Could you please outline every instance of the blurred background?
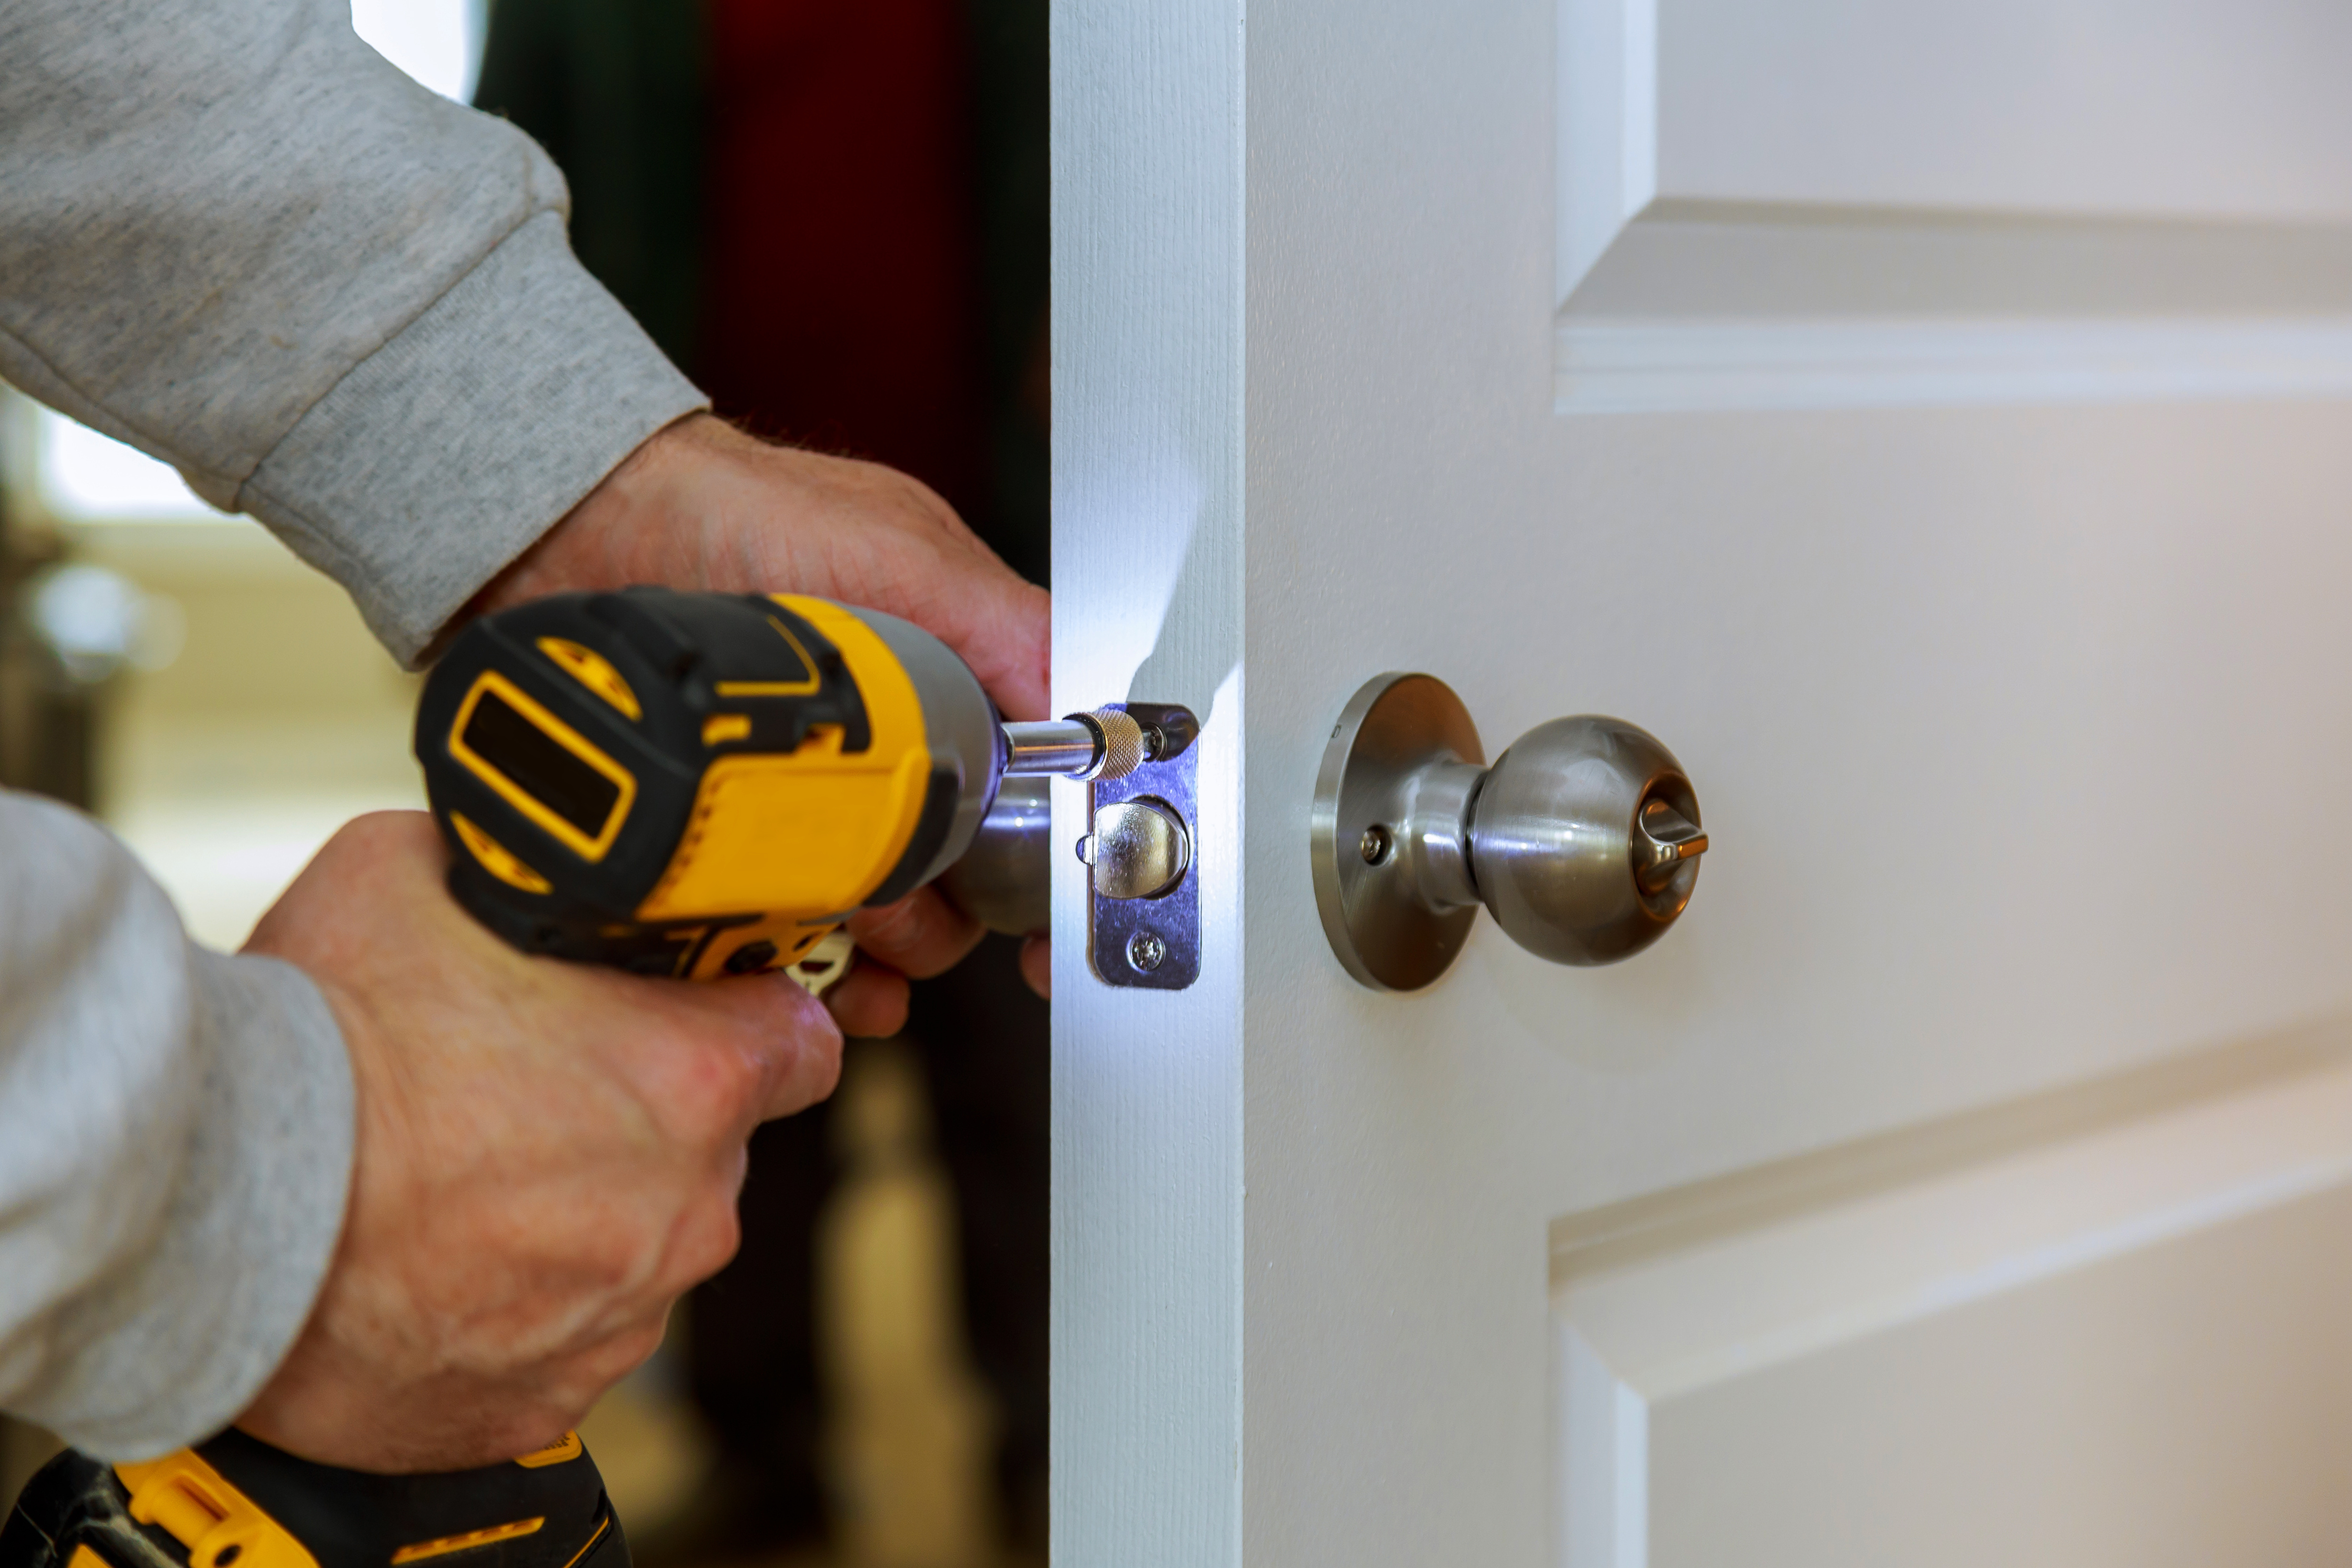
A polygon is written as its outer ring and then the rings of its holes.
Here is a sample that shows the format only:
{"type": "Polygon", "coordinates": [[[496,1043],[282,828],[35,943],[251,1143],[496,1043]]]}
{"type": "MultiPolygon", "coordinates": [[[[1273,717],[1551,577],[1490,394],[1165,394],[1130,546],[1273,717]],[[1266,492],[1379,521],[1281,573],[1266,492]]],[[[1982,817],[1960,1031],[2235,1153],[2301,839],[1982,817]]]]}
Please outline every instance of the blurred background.
{"type": "MultiPolygon", "coordinates": [[[[572,183],[574,248],[730,417],[767,435],[895,464],[940,489],[1017,570],[1046,580],[1045,19],[1043,0],[889,0],[859,8],[733,0],[355,0],[360,35],[432,90],[506,115],[548,146],[572,183]]],[[[1045,1561],[1045,1008],[1018,984],[1011,942],[995,938],[960,972],[922,990],[904,1037],[853,1045],[835,1100],[755,1139],[739,1260],[682,1307],[656,1359],[606,1397],[583,1429],[645,1568],[743,1563],[958,1567],[1045,1561]]],[[[417,684],[377,646],[338,587],[299,562],[255,523],[205,508],[169,468],[0,388],[0,784],[50,794],[96,812],[152,868],[199,941],[230,949],[335,828],[362,811],[424,805],[408,737],[417,684]]],[[[0,1421],[0,1497],[55,1449],[47,1434],[0,1421]]]]}

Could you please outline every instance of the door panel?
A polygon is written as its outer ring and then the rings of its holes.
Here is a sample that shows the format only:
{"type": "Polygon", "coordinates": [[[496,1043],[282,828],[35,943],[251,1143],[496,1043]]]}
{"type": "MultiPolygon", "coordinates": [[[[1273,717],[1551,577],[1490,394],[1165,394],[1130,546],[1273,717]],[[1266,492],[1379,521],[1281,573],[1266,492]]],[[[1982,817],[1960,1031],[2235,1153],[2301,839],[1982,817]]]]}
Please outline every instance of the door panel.
{"type": "Polygon", "coordinates": [[[2231,6],[2202,0],[1857,4],[1853,0],[1562,0],[1558,34],[1556,400],[1561,413],[2257,395],[2352,391],[2352,107],[2333,85],[2352,47],[2352,17],[2288,0],[2231,6]]]}
{"type": "Polygon", "coordinates": [[[1572,40],[1588,5],[1622,6],[1628,34],[1651,33],[1656,84],[1656,194],[1688,200],[2302,224],[2352,221],[2352,103],[2341,90],[2340,65],[2352,55],[2352,15],[2302,0],[1566,0],[1565,29],[1572,40]]]}
{"type": "MultiPolygon", "coordinates": [[[[2200,1086],[2176,1112],[2235,1109],[2230,1135],[2179,1132],[2165,1159],[2100,1164],[2105,1122],[1806,1210],[1812,1249],[1778,1250],[1788,1218],[1738,1234],[1768,1260],[1733,1292],[1769,1304],[1761,1281],[1815,1291],[1766,1366],[1645,1385],[1603,1290],[1652,1291],[1647,1322],[1701,1311],[1729,1241],[1666,1251],[1624,1278],[1559,1271],[1559,1239],[1619,1207],[2352,1015],[2352,407],[2334,395],[2344,237],[2310,219],[2352,186],[2352,141],[2308,142],[2304,64],[2281,80],[2302,173],[2239,189],[2208,169],[2140,222],[2160,168],[2095,146],[2053,172],[1979,142],[1978,162],[1934,162],[1934,105],[1878,136],[1873,156],[1921,164],[1924,239],[1896,223],[1653,209],[1637,191],[1580,284],[1622,290],[1563,310],[1556,134],[1578,125],[1552,9],[1536,1],[1251,8],[1064,6],[1056,32],[1056,674],[1068,707],[1111,695],[1213,704],[1203,760],[1232,795],[1203,793],[1202,883],[1232,913],[1227,956],[1177,1002],[1116,994],[1085,971],[1083,873],[1066,864],[1057,909],[1057,1539],[1073,1561],[1531,1564],[1557,1559],[1564,1510],[1626,1476],[1574,1462],[1573,1432],[1641,1457],[1608,1562],[1717,1560],[1706,1532],[1727,1521],[1829,1560],[1940,1528],[1924,1444],[1872,1452],[1883,1510],[1848,1537],[1770,1510],[1735,1457],[1760,1440],[1797,1499],[1826,1497],[1848,1429],[1885,1412],[1874,1388],[1954,1411],[1947,1443],[1979,1486],[2023,1486],[1971,1389],[2053,1410],[2079,1389],[2069,1431],[2181,1498],[2184,1519],[2233,1518],[2245,1470],[2147,1445],[2150,1411],[2193,1425],[2197,1384],[2131,1382],[2212,1322],[2243,1362],[2257,1415],[2304,1359],[2332,1387],[2330,1182],[2231,1209],[2230,1149],[2284,1147],[2324,1071],[2200,1086]],[[1657,948],[1616,969],[1557,969],[1515,948],[1489,922],[1437,986],[1374,995],[1332,958],[1313,904],[1307,808],[1324,737],[1370,675],[1421,668],[1449,682],[1476,717],[1490,755],[1542,720],[1614,713],[1655,731],[1696,783],[1714,844],[1685,921],[1657,948]],[[1691,350],[1647,399],[1578,395],[1564,334],[1681,313],[1641,351],[1691,350]],[[1888,1317],[1874,1269],[1915,1288],[2042,1255],[2053,1260],[1934,1312],[1888,1317]],[[2061,1239],[2121,1227],[2116,1247],[2007,1233],[1997,1223],[2168,1170],[2185,1185],[2126,1188],[2061,1239]],[[1963,176],[2030,173],[2041,227],[1979,218],[1963,176]],[[1561,1391],[1579,1343],[1639,1411],[1561,1391]],[[1724,345],[1760,321],[1779,335],[1720,388],[1724,345]],[[1923,277],[1933,329],[1913,351],[1888,336],[1923,277]],[[2123,1314],[2112,1356],[2075,1355],[2081,1324],[2123,1314]],[[1734,264],[1776,224],[1816,248],[1734,264]],[[2201,1296],[2186,1257],[2240,1267],[2201,1296]],[[2012,350],[1954,395],[1952,365],[2012,350]],[[2104,279],[2137,311],[2117,349],[2104,279]]],[[[2035,1492],[2018,1555],[2128,1558],[2123,1480],[2035,1492]]],[[[2168,7],[2169,37],[2242,30],[2239,54],[2197,65],[2266,81],[2264,60],[2337,47],[2305,8],[2168,7]]],[[[1659,155],[1661,172],[1721,167],[1730,204],[1893,204],[1889,184],[1792,152],[1761,172],[1659,155]]],[[[1677,29],[1738,8],[1663,1],[1652,78],[1662,148],[1675,141],[1677,29]]],[[[2291,1542],[2334,1524],[2290,1486],[2291,1542]]],[[[1958,8],[1899,7],[1923,27],[1960,26],[1958,8]]],[[[1786,8],[1795,36],[1843,9],[1786,8]]],[[[2098,110],[2092,130],[2120,134],[2131,114],[2098,110]]]]}
{"type": "Polygon", "coordinates": [[[1763,1568],[1898,1563],[1923,1568],[1999,1563],[2041,1567],[2336,1562],[2352,1525],[2352,1353],[2341,1328],[2352,1308],[2352,1196],[2339,1186],[2325,1194],[2095,1263],[1663,1405],[1651,1419],[1654,1527],[1648,1560],[1661,1568],[1730,1563],[1763,1568]]]}
{"type": "Polygon", "coordinates": [[[2318,1561],[2352,1524],[2343,1484],[2352,1456],[2352,1343],[2341,1330],[2352,1282],[2352,1031],[2332,1028],[2183,1058],[1564,1218],[1552,1230],[1557,1560],[1571,1568],[1642,1563],[2205,1562],[2244,1559],[2248,1541],[2280,1549],[2255,1561],[2318,1561]]]}

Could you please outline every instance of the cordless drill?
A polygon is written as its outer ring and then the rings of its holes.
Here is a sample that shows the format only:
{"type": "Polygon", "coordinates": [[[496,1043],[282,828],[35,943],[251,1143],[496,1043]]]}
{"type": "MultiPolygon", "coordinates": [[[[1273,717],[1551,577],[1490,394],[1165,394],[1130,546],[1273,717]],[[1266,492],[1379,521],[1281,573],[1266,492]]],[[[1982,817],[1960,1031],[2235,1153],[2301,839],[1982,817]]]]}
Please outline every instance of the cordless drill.
{"type": "MultiPolygon", "coordinates": [[[[789,968],[814,989],[838,975],[846,955],[823,956],[849,911],[901,897],[953,867],[982,835],[1004,780],[1022,774],[1116,779],[1192,743],[1191,716],[1181,709],[1149,709],[1149,726],[1117,706],[1044,723],[1002,723],[977,679],[945,644],[901,619],[811,598],[634,590],[551,596],[474,621],[428,676],[415,734],[431,809],[452,851],[451,894],[487,926],[522,951],[696,981],[789,968]]],[[[432,1568],[627,1568],[627,1547],[593,1462],[576,1435],[510,1462],[456,1472],[383,1477],[311,1464],[234,1430],[155,1461],[113,1466],[68,1450],[29,1482],[0,1533],[0,1568],[398,1568],[446,1557],[432,1568]]]]}
{"type": "Polygon", "coordinates": [[[474,622],[434,670],[421,702],[415,744],[435,815],[454,853],[450,888],[462,905],[521,950],[698,980],[791,967],[809,958],[852,909],[903,897],[966,856],[1009,775],[1118,779],[1191,739],[1155,713],[1151,728],[1117,706],[1047,723],[1003,723],[971,671],[941,642],[901,619],[814,599],[642,589],[550,597],[474,622]]]}

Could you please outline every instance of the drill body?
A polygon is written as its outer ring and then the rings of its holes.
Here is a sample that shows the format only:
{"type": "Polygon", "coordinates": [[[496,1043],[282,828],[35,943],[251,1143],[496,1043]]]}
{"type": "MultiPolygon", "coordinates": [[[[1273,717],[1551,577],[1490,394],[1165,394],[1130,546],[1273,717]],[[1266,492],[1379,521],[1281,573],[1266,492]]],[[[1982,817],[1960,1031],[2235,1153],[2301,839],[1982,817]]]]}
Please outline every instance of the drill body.
{"type": "Polygon", "coordinates": [[[764,971],[800,960],[856,906],[894,900],[930,879],[964,853],[994,799],[1007,745],[990,701],[965,664],[929,633],[892,617],[814,599],[637,590],[557,595],[479,619],[462,632],[427,680],[415,737],[434,813],[453,852],[450,888],[467,909],[521,950],[697,980],[764,971]]]}

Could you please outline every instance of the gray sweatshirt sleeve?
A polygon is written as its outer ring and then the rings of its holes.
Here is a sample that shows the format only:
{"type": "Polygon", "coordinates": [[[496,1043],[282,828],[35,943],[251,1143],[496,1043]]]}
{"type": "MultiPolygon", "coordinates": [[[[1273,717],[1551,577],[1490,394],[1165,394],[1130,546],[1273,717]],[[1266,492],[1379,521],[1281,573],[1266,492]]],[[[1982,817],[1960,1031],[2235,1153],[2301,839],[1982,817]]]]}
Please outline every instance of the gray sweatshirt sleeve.
{"type": "MultiPolygon", "coordinates": [[[[419,88],[355,37],[345,0],[7,0],[0,5],[0,375],[42,401],[173,464],[215,506],[249,512],[350,590],[378,636],[412,664],[451,615],[649,434],[704,401],[568,252],[562,178],[526,136],[419,88]]],[[[191,946],[162,893],[100,828],[52,805],[0,794],[0,1404],[110,1458],[148,1455],[217,1430],[252,1398],[299,1333],[337,1241],[352,1155],[352,1082],[339,1032],[315,986],[289,967],[191,946]]]]}
{"type": "Polygon", "coordinates": [[[349,591],[394,655],[412,663],[445,622],[644,439],[704,400],[568,251],[562,178],[538,146],[507,123],[450,103],[414,82],[360,41],[340,0],[11,0],[0,8],[0,375],[43,402],[174,465],[214,506],[249,512],[349,591]]]}
{"type": "Polygon", "coordinates": [[[191,945],[165,895],[106,831],[65,807],[0,791],[0,1405],[105,1458],[147,1457],[218,1431],[255,1396],[300,1329],[337,1243],[348,1183],[354,1110],[349,1061],[336,1023],[315,986],[296,969],[269,958],[225,956],[191,945]]]}

